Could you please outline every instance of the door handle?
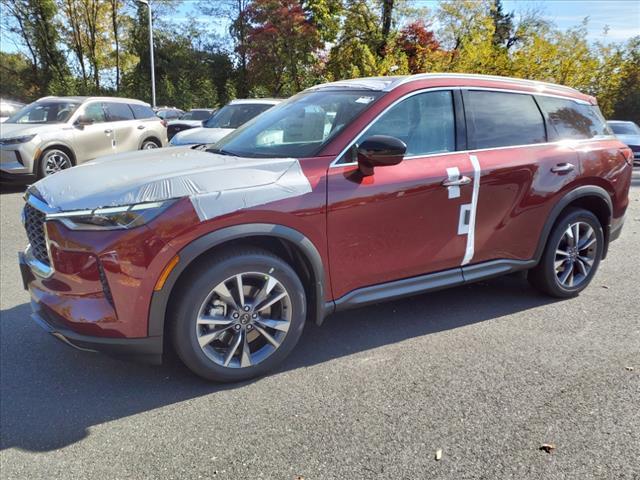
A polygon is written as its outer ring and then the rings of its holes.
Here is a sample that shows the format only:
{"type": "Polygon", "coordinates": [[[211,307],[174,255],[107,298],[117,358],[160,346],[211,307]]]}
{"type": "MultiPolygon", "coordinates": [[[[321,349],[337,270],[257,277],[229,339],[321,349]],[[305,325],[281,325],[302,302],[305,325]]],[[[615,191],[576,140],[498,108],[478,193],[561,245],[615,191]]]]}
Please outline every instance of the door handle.
{"type": "Polygon", "coordinates": [[[110,134],[114,131],[111,129],[105,129],[104,132],[106,134],[110,134]]]}
{"type": "Polygon", "coordinates": [[[574,170],[575,166],[573,164],[567,163],[561,163],[551,168],[551,171],[555,173],[567,173],[573,170],[574,170]]]}
{"type": "Polygon", "coordinates": [[[441,185],[446,187],[455,186],[467,185],[467,184],[471,183],[471,178],[470,178],[466,176],[460,176],[459,178],[454,180],[446,179],[445,180],[441,182],[441,185]]]}
{"type": "Polygon", "coordinates": [[[139,125],[137,128],[137,129],[142,130],[146,128],[144,125],[139,125]]]}

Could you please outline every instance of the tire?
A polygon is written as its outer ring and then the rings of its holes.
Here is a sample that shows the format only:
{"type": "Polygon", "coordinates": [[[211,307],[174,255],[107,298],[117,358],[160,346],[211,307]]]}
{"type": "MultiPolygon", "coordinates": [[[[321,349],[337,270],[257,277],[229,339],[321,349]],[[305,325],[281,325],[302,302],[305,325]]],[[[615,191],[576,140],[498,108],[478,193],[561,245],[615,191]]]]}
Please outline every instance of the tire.
{"type": "Polygon", "coordinates": [[[43,178],[54,174],[62,170],[73,167],[73,163],[68,153],[63,150],[56,148],[51,148],[44,151],[38,165],[38,177],[43,178]]]}
{"type": "Polygon", "coordinates": [[[236,382],[265,374],[283,361],[296,345],[302,333],[306,317],[306,301],[304,287],[293,269],[279,257],[261,249],[232,249],[210,257],[197,265],[181,282],[174,296],[178,301],[171,313],[171,337],[175,351],[184,364],[196,374],[206,379],[221,382],[236,382]],[[266,305],[284,292],[286,296],[260,311],[260,306],[266,305]],[[238,274],[243,286],[243,296],[238,296],[238,274]],[[245,346],[249,352],[245,356],[245,346]]]}
{"type": "Polygon", "coordinates": [[[160,148],[160,146],[156,141],[151,139],[146,139],[142,144],[140,149],[143,150],[160,148]]]}
{"type": "Polygon", "coordinates": [[[602,226],[596,216],[592,212],[582,209],[572,208],[562,215],[555,225],[549,237],[543,254],[539,264],[529,272],[528,279],[532,286],[543,293],[558,298],[569,298],[577,295],[588,286],[598,268],[604,250],[604,235],[602,226]],[[576,225],[578,225],[578,240],[577,251],[571,239],[575,238],[576,225]]]}

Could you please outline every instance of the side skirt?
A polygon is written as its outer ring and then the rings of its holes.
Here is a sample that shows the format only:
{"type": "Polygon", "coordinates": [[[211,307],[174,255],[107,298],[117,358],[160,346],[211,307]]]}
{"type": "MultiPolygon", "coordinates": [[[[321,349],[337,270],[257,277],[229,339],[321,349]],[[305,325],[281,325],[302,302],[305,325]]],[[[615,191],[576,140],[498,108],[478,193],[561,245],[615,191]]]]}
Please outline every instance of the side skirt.
{"type": "Polygon", "coordinates": [[[486,279],[534,267],[538,263],[534,260],[523,261],[502,259],[480,263],[429,274],[366,287],[349,292],[335,301],[335,311],[343,310],[410,296],[475,282],[486,279]]]}

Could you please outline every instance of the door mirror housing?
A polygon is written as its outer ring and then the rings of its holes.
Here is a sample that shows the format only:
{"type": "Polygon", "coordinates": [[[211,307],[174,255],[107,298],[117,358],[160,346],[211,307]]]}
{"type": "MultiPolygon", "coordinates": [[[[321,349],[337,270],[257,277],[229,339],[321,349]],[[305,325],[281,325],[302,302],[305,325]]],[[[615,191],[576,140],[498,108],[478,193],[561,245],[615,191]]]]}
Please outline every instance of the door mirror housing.
{"type": "Polygon", "coordinates": [[[90,117],[83,115],[82,115],[78,117],[74,123],[75,126],[82,127],[93,124],[95,122],[90,117]]]}
{"type": "Polygon", "coordinates": [[[359,169],[363,176],[369,176],[374,174],[374,167],[397,165],[403,160],[407,147],[405,143],[399,139],[391,136],[381,135],[377,135],[366,138],[356,149],[357,160],[359,169]]]}

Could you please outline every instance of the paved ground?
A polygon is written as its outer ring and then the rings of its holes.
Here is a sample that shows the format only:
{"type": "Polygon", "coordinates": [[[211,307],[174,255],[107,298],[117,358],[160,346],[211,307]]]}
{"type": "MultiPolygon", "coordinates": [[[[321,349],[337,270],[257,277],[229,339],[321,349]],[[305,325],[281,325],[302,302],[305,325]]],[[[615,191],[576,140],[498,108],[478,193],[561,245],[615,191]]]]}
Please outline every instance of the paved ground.
{"type": "Polygon", "coordinates": [[[26,243],[19,221],[20,193],[3,191],[1,199],[0,464],[2,479],[73,478],[156,478],[295,479],[366,479],[370,478],[451,479],[640,479],[640,172],[636,172],[627,226],[590,287],[579,298],[557,303],[530,290],[525,280],[515,276],[335,315],[320,329],[309,326],[294,355],[279,373],[250,383],[224,387],[204,383],[175,363],[162,367],[146,367],[73,351],[42,332],[29,318],[28,297],[20,284],[15,252],[26,243]],[[551,455],[538,449],[543,442],[556,444],[551,455]],[[435,462],[434,453],[442,448],[442,459],[435,462]]]}

